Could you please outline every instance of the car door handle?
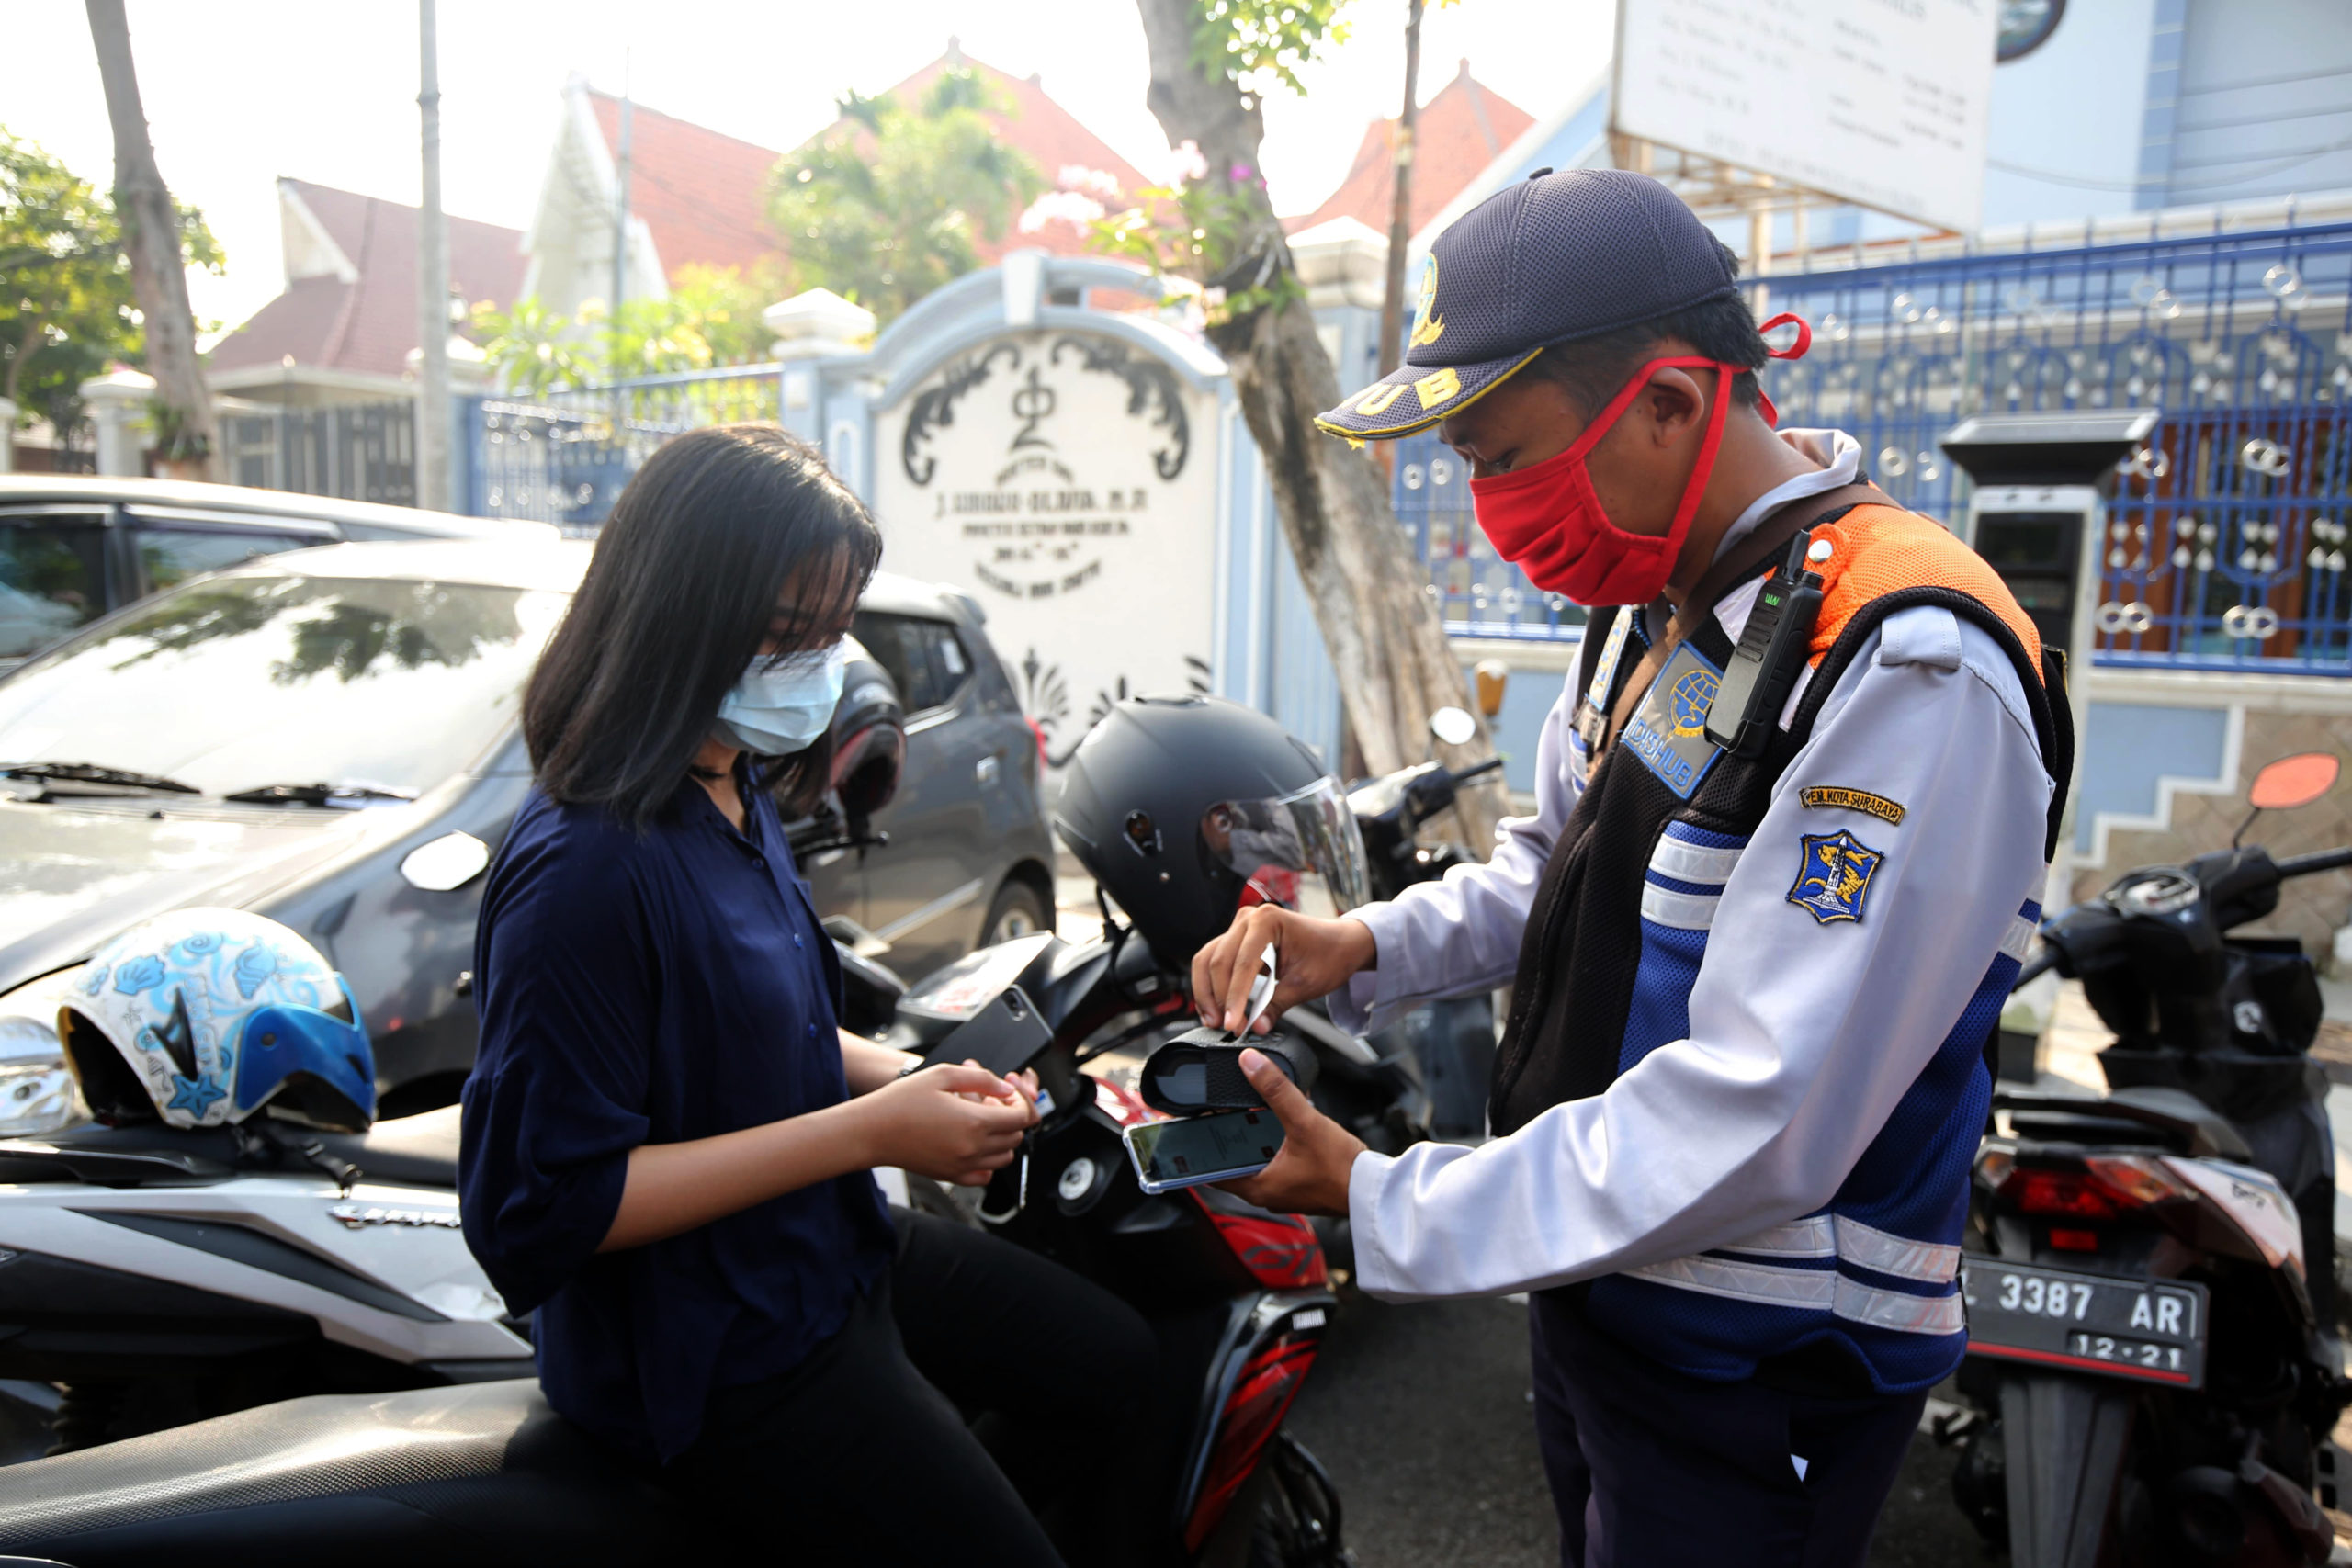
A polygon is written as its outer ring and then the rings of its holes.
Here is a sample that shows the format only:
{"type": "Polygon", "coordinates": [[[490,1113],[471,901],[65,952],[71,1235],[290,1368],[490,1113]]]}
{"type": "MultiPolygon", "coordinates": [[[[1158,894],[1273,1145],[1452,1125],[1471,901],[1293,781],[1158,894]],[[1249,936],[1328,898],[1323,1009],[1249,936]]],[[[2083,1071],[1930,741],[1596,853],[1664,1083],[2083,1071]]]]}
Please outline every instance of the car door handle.
{"type": "Polygon", "coordinates": [[[981,788],[992,787],[997,784],[1001,772],[1000,755],[992,754],[979,759],[976,764],[976,780],[981,788]]]}

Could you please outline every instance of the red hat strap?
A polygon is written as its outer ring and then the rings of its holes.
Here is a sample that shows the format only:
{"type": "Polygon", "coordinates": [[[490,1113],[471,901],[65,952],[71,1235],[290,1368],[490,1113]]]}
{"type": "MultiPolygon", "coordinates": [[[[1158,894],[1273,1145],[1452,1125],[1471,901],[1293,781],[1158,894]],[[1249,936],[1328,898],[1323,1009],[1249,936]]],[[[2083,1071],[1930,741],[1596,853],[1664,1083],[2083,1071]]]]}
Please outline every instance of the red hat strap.
{"type": "Polygon", "coordinates": [[[1783,312],[1761,323],[1758,329],[1759,334],[1769,333],[1783,324],[1794,324],[1797,334],[1792,346],[1785,350],[1768,349],[1769,357],[1780,360],[1792,360],[1803,356],[1809,349],[1812,339],[1810,325],[1802,318],[1792,312],[1783,312]]]}

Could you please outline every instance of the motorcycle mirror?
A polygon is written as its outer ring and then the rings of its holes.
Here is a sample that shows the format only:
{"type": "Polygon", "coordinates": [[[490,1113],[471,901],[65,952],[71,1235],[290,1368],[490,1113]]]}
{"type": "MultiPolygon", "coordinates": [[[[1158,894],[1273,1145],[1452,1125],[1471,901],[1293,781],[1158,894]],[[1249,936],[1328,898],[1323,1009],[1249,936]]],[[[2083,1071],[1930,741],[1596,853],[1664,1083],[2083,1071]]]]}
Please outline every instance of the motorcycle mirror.
{"type": "Polygon", "coordinates": [[[1476,735],[1477,725],[1472,715],[1461,707],[1449,705],[1439,708],[1430,716],[1429,728],[1437,739],[1448,745],[1458,746],[1468,743],[1476,735]]]}
{"type": "Polygon", "coordinates": [[[2340,771],[2339,759],[2331,753],[2314,752],[2286,757],[2261,768],[2249,793],[2249,805],[2258,810],[2294,809],[2318,800],[2335,785],[2340,771]]]}
{"type": "Polygon", "coordinates": [[[1498,658],[1480,660],[1474,671],[1477,705],[1483,716],[1491,722],[1498,716],[1502,707],[1509,673],[1509,666],[1498,658]]]}

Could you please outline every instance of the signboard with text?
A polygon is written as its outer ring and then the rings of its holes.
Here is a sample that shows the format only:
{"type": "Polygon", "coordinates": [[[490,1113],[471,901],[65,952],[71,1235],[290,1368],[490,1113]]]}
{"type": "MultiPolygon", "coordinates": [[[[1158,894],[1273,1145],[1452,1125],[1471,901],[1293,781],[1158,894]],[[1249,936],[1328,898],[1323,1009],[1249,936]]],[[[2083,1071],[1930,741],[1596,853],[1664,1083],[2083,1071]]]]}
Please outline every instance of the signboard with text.
{"type": "Polygon", "coordinates": [[[1137,693],[1207,690],[1215,582],[1215,400],[1148,350],[1106,333],[1077,330],[1012,331],[984,341],[936,368],[876,423],[875,501],[892,571],[953,584],[971,593],[988,612],[988,630],[1028,714],[1046,734],[1049,760],[1057,766],[1114,699],[1137,693]]]}
{"type": "Polygon", "coordinates": [[[1632,137],[1737,166],[1938,228],[1973,233],[1981,219],[1988,110],[1996,46],[1997,0],[1621,0],[1611,129],[1632,137]]]}

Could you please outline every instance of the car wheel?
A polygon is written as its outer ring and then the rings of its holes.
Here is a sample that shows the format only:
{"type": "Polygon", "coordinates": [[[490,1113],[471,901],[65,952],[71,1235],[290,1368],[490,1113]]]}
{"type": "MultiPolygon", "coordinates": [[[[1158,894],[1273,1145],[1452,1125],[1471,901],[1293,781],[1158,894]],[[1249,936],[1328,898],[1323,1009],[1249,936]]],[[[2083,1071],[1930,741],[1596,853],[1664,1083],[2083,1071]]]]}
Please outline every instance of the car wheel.
{"type": "Polygon", "coordinates": [[[1052,918],[1044,897],[1032,885],[1014,877],[1004,884],[990,905],[979,942],[984,947],[1052,929],[1052,918]]]}

